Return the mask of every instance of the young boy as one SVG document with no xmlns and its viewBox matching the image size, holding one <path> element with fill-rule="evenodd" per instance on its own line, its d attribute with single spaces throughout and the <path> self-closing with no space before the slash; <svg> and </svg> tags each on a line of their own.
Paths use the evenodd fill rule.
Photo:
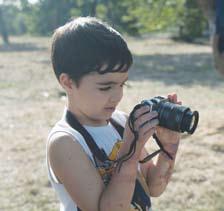
<svg viewBox="0 0 224 211">
<path fill-rule="evenodd" d="M 165 189 L 172 173 L 175 157 L 179 144 L 180 134 L 158 126 L 157 112 L 153 111 L 147 106 L 140 107 L 134 113 L 134 128 L 138 133 L 135 151 L 132 156 L 126 157 L 133 142 L 134 135 L 127 123 L 128 117 L 122 112 L 115 109 L 123 96 L 123 87 L 128 78 L 128 70 L 132 63 L 132 56 L 125 42 L 120 34 L 108 25 L 95 18 L 88 17 L 75 19 L 56 30 L 53 36 L 52 51 L 52 63 L 55 74 L 60 84 L 66 92 L 68 100 L 62 119 L 53 127 L 48 137 L 47 152 L 47 159 L 49 178 L 53 187 L 57 193 L 60 200 L 60 210 L 67 211 L 81 210 L 90 211 L 116 211 L 139 210 L 151 210 L 150 196 L 159 196 Z M 147 155 L 144 145 L 155 132 L 163 146 L 172 156 L 172 161 L 164 152 L 160 153 L 156 163 L 149 161 L 143 164 L 138 162 Z M 179 103 L 175 93 L 167 97 L 175 103 Z M 122 165 L 117 165 L 116 160 L 123 160 Z"/>
</svg>

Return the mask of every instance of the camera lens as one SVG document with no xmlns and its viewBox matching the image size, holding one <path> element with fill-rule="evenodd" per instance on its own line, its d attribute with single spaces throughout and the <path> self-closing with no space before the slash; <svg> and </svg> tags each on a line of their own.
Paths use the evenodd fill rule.
<svg viewBox="0 0 224 211">
<path fill-rule="evenodd" d="M 181 125 L 181 130 L 184 132 L 185 131 L 189 133 L 189 134 L 193 134 L 197 126 L 199 118 L 199 113 L 196 111 L 192 112 L 189 108 L 184 114 L 183 119 Z"/>
<path fill-rule="evenodd" d="M 191 124 L 190 125 L 189 130 L 193 130 L 192 129 L 194 125 L 195 120 L 195 116 L 193 116 L 191 120 Z"/>
<path fill-rule="evenodd" d="M 160 104 L 158 111 L 159 113 L 159 124 L 162 126 L 175 131 L 180 132 L 186 132 L 190 134 L 193 134 L 196 128 L 198 123 L 199 115 L 197 111 L 191 112 L 190 108 L 175 104 L 168 102 Z"/>
<path fill-rule="evenodd" d="M 181 128 L 181 124 L 183 117 L 184 111 L 185 113 L 186 108 L 182 106 L 170 102 L 167 102 L 159 104 L 158 112 L 159 114 L 159 125 L 163 126 L 164 127 L 175 131 L 182 132 Z"/>
<path fill-rule="evenodd" d="M 159 96 L 152 99 L 142 101 L 142 104 L 151 106 L 154 110 L 158 112 L 158 115 L 159 125 L 174 131 L 181 132 L 186 132 L 192 135 L 197 127 L 197 126 L 199 118 L 199 114 L 197 111 L 191 112 L 190 108 L 170 102 L 168 99 Z"/>
</svg>

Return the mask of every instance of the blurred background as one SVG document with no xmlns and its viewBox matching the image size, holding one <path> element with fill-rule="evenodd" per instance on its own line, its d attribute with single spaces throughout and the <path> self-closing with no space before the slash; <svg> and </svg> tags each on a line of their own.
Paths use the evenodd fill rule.
<svg viewBox="0 0 224 211">
<path fill-rule="evenodd" d="M 165 32 L 170 33 L 174 36 L 184 40 L 191 41 L 202 36 L 208 36 L 209 25 L 207 20 L 204 17 L 201 8 L 199 8 L 197 1 L 191 0 L 121 0 L 123 1 L 115 0 L 0 0 L 0 16 L 1 32 L 3 36 L 28 34 L 35 35 L 50 35 L 54 29 L 68 21 L 72 17 L 89 15 L 98 17 L 108 22 L 120 31 L 129 35 L 136 36 L 154 32 Z"/>
<path fill-rule="evenodd" d="M 0 143 L 0 211 L 38 211 L 45 210 L 54 211 L 59 210 L 58 200 L 48 180 L 45 162 L 45 148 L 47 136 L 51 128 L 61 116 L 67 98 L 57 82 L 52 70 L 50 58 L 51 36 L 56 28 L 64 24 L 73 17 L 84 16 L 95 16 L 107 22 L 123 34 L 133 55 L 134 63 L 130 71 L 129 85 L 125 88 L 124 98 L 118 107 L 128 113 L 129 113 L 136 104 L 145 99 L 160 95 L 176 92 L 185 105 L 200 112 L 200 121 L 197 131 L 191 136 L 183 134 L 180 149 L 177 156 L 176 165 L 171 181 L 163 195 L 158 198 L 152 198 L 154 211 L 224 211 L 224 167 L 224 82 L 222 77 L 215 69 L 213 63 L 212 48 L 210 38 L 214 31 L 214 8 L 209 0 L 198 1 L 192 0 L 0 0 L 0 125 L 1 130 Z M 148 150 L 153 151 L 156 145 L 150 140 L 147 145 Z"/>
</svg>

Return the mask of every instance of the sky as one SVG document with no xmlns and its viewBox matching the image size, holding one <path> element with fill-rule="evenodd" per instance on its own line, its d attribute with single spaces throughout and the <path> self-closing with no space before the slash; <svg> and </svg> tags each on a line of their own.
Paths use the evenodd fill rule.
<svg viewBox="0 0 224 211">
<path fill-rule="evenodd" d="M 28 0 L 30 4 L 31 3 L 35 3 L 39 1 L 37 0 Z"/>
<path fill-rule="evenodd" d="M 37 0 L 28 0 L 30 4 L 31 3 L 35 3 L 39 1 Z M 3 2 L 3 0 L 0 0 L 0 4 L 4 3 Z"/>
</svg>

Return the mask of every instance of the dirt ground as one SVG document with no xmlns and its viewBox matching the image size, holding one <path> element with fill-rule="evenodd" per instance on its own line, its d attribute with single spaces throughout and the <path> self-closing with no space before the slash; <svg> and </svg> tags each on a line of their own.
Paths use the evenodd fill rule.
<svg viewBox="0 0 224 211">
<path fill-rule="evenodd" d="M 191 136 L 183 135 L 174 173 L 170 183 L 162 196 L 158 198 L 152 198 L 153 207 L 155 211 L 224 211 L 224 169 L 223 165 L 224 161 L 224 79 L 219 76 L 213 68 L 210 48 L 209 44 L 190 44 L 175 42 L 166 38 L 145 38 L 139 39 L 129 38 L 128 42 L 134 57 L 134 64 L 130 72 L 129 86 L 125 90 L 125 95 L 119 107 L 126 112 L 130 112 L 134 105 L 142 100 L 156 96 L 176 92 L 184 104 L 200 112 L 200 120 L 198 130 Z M 59 210 L 58 202 L 55 194 L 48 181 L 45 163 L 45 147 L 47 135 L 50 129 L 60 117 L 66 101 L 65 97 L 52 72 L 50 61 L 50 38 L 13 37 L 11 46 L 0 46 L 0 111 L 1 115 L 0 122 L 1 131 L 0 142 L 0 211 L 24 211 Z M 156 148 L 150 140 L 147 149 Z"/>
</svg>

